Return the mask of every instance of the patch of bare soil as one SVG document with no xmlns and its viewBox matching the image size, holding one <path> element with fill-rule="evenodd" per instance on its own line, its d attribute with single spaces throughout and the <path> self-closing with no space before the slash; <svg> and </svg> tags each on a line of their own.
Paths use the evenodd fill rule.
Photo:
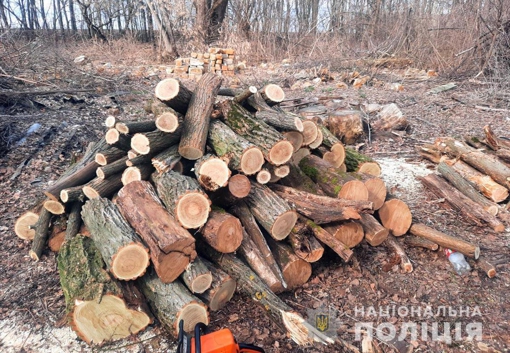
<svg viewBox="0 0 510 353">
<path fill-rule="evenodd" d="M 476 109 L 474 105 L 483 104 L 509 109 L 489 87 L 467 81 L 457 82 L 457 90 L 434 95 L 426 95 L 428 89 L 447 82 L 440 79 L 407 81 L 399 75 L 388 72 L 371 73 L 382 83 L 402 82 L 405 90 L 397 93 L 381 85 L 365 86 L 359 89 L 337 87 L 338 80 L 290 91 L 301 69 L 250 70 L 237 78 L 239 84 L 263 84 L 271 81 L 283 84 L 289 97 L 331 96 L 336 98 L 336 107 L 358 106 L 362 103 L 397 103 L 412 124 L 409 134 L 374 136 L 361 149 L 380 162 L 391 193 L 409 203 L 415 222 L 421 222 L 445 232 L 479 244 L 483 255 L 496 266 L 499 275 L 491 280 L 470 260 L 473 270 L 468 276 L 458 277 L 443 253 L 405 247 L 415 267 L 411 274 L 402 274 L 398 266 L 391 266 L 392 256 L 385 247 L 374 247 L 364 244 L 355 249 L 355 261 L 346 264 L 333 254 L 327 254 L 320 262 L 313 265 L 313 274 L 308 284 L 292 293 L 282 294 L 284 301 L 304 316 L 330 312 L 330 332 L 360 348 L 360 327 L 370 325 L 382 331 L 374 331 L 374 340 L 383 352 L 449 352 L 508 351 L 510 347 L 510 240 L 508 232 L 496 234 L 490 228 L 473 226 L 460 215 L 423 188 L 416 178 L 433 171 L 433 166 L 417 156 L 413 147 L 443 135 L 458 137 L 468 134 L 480 134 L 484 125 L 491 124 L 497 135 L 508 135 L 509 112 Z M 123 75 L 124 79 L 108 87 L 107 94 L 57 95 L 46 99 L 51 102 L 30 110 L 21 109 L 14 116 L 7 112 L 0 116 L 3 145 L 0 162 L 0 234 L 2 246 L 0 250 L 0 350 L 7 352 L 26 352 L 93 351 L 65 325 L 65 305 L 56 267 L 56 255 L 47 249 L 37 264 L 28 257 L 30 243 L 17 238 L 12 229 L 16 218 L 34 205 L 42 191 L 60 175 L 86 148 L 89 142 L 97 140 L 104 131 L 103 122 L 111 108 L 119 109 L 122 121 L 140 118 L 145 114 L 143 106 L 158 81 L 167 74 L 158 66 L 145 69 L 141 75 Z M 258 344 L 269 352 L 339 352 L 339 347 L 298 347 L 249 299 L 237 295 L 225 309 L 211 314 L 211 329 L 229 327 L 239 341 Z M 142 335 L 102 348 L 106 350 L 137 352 L 167 352 L 173 350 L 173 341 L 156 325 Z M 468 339 L 467 325 L 481 323 L 481 341 Z M 451 342 L 433 339 L 434 330 L 442 335 L 445 325 L 450 326 Z M 22 143 L 17 142 L 34 123 L 42 125 Z M 418 328 L 417 337 L 402 332 L 410 325 Z M 391 335 L 391 328 L 396 328 L 397 335 Z M 448 308 L 457 312 L 449 316 Z M 430 308 L 432 315 L 424 315 Z"/>
</svg>

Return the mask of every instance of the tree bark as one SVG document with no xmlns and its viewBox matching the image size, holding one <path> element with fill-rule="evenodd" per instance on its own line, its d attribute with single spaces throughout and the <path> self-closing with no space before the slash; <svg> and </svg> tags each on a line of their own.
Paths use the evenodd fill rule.
<svg viewBox="0 0 510 353">
<path fill-rule="evenodd" d="M 394 252 L 398 255 L 401 261 L 400 260 L 400 265 L 404 273 L 409 273 L 413 271 L 413 266 L 410 260 L 404 250 L 400 245 L 395 237 L 391 235 L 389 235 L 385 242 L 386 246 L 387 246 Z"/>
<path fill-rule="evenodd" d="M 211 286 L 213 279 L 211 272 L 204 262 L 202 258 L 197 256 L 192 263 L 190 263 L 180 277 L 191 293 L 198 294 L 203 293 L 208 290 Z"/>
<path fill-rule="evenodd" d="M 150 132 L 156 129 L 156 122 L 153 120 L 146 121 L 139 121 L 121 122 L 117 122 L 114 127 L 122 134 L 126 135 L 130 134 L 132 135 L 136 133 Z"/>
<path fill-rule="evenodd" d="M 170 77 L 159 82 L 155 90 L 155 94 L 158 99 L 164 103 L 169 107 L 182 114 L 185 115 L 188 109 L 192 96 L 192 92 L 188 89 L 179 81 Z"/>
<path fill-rule="evenodd" d="M 149 154 L 154 155 L 176 144 L 181 140 L 182 126 L 180 125 L 173 133 L 166 133 L 159 130 L 155 130 L 151 132 L 143 133 L 139 133 L 134 135 L 131 141 L 131 148 L 138 153 L 144 155 Z"/>
<path fill-rule="evenodd" d="M 178 145 L 173 145 L 154 156 L 151 160 L 154 167 L 158 173 L 163 173 L 173 169 L 177 163 L 181 160 L 181 156 L 178 152 Z"/>
<path fill-rule="evenodd" d="M 51 217 L 54 215 L 44 208 L 40 212 L 37 222 L 34 227 L 35 228 L 35 232 L 31 248 L 29 252 L 29 256 L 35 261 L 39 261 L 47 241 L 48 237 L 49 228 Z"/>
<path fill-rule="evenodd" d="M 289 174 L 284 178 L 280 180 L 280 184 L 285 186 L 294 188 L 301 191 L 317 195 L 326 195 L 323 191 L 318 185 L 314 183 L 312 179 L 305 174 L 299 167 L 289 163 Z"/>
<path fill-rule="evenodd" d="M 65 233 L 65 241 L 69 241 L 75 237 L 79 232 L 80 228 L 82 224 L 81 211 L 83 205 L 82 202 L 75 202 L 71 205 L 71 209 L 68 216 L 67 225 Z"/>
<path fill-rule="evenodd" d="M 130 135 L 125 135 L 121 134 L 118 130 L 114 128 L 110 128 L 105 135 L 106 142 L 111 146 L 125 151 L 129 151 L 131 148 L 131 140 L 132 136 Z"/>
<path fill-rule="evenodd" d="M 300 258 L 310 263 L 316 262 L 322 258 L 324 251 L 324 249 L 320 243 L 306 225 L 297 223 L 287 238 L 290 245 L 295 254 Z"/>
<path fill-rule="evenodd" d="M 113 162 L 125 156 L 126 152 L 123 150 L 113 147 L 111 147 L 103 151 L 96 153 L 95 158 L 95 162 L 99 164 L 100 166 L 104 166 Z"/>
<path fill-rule="evenodd" d="M 102 179 L 96 178 L 90 181 L 90 182 L 83 186 L 83 193 L 88 199 L 92 199 L 102 197 L 109 197 L 119 190 L 122 186 L 122 176 L 123 172 L 118 174 L 114 175 L 107 179 Z"/>
<path fill-rule="evenodd" d="M 128 159 L 127 155 L 113 162 L 97 168 L 96 172 L 96 176 L 100 179 L 106 179 L 116 174 L 122 173 L 126 168 L 127 167 L 126 162 Z"/>
<path fill-rule="evenodd" d="M 432 251 L 436 251 L 439 249 L 439 245 L 425 238 L 420 237 L 412 235 L 407 235 L 405 238 L 405 243 L 410 246 L 415 247 L 419 247 L 428 249 Z"/>
<path fill-rule="evenodd" d="M 260 93 L 256 93 L 249 98 L 248 97 L 247 104 L 258 111 L 255 114 L 256 118 L 261 120 L 273 127 L 280 130 L 289 131 L 294 131 L 303 132 L 303 124 L 301 120 L 298 116 L 293 114 L 275 110 L 268 105 Z"/>
<path fill-rule="evenodd" d="M 370 174 L 379 177 L 381 173 L 380 167 L 373 159 L 354 150 L 350 148 L 345 148 L 345 163 L 348 172 L 354 172 Z"/>
</svg>

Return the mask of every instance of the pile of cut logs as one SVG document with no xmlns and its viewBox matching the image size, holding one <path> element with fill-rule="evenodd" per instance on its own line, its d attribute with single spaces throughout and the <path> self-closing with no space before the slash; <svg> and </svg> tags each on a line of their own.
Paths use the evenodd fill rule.
<svg viewBox="0 0 510 353">
<path fill-rule="evenodd" d="M 221 88 L 221 77 L 207 72 L 192 92 L 176 79 L 164 79 L 155 88 L 155 99 L 146 105 L 155 118 L 139 121 L 117 121 L 113 116 L 106 119 L 108 130 L 103 138 L 89 147 L 80 161 L 71 166 L 60 178 L 46 189 L 44 198 L 30 211 L 20 216 L 15 225 L 16 234 L 22 239 L 33 239 L 30 257 L 39 260 L 47 244 L 58 253 L 58 266 L 71 326 L 85 342 L 97 344 L 120 339 L 143 330 L 155 317 L 175 336 L 181 320 L 189 333 L 198 322 L 209 323 L 209 312 L 222 308 L 237 291 L 252 298 L 300 345 L 315 341 L 340 344 L 349 349 L 356 349 L 338 338 L 335 342 L 309 324 L 274 293 L 295 289 L 308 281 L 312 271 L 311 262 L 319 261 L 327 246 L 347 263 L 353 255 L 352 248 L 364 240 L 373 247 L 384 243 L 401 257 L 404 272 L 412 272 L 412 265 L 396 237 L 406 234 L 410 228 L 409 244 L 436 249 L 440 244 L 478 257 L 479 247 L 418 224 L 413 225 L 410 210 L 404 202 L 388 197 L 378 164 L 370 158 L 344 146 L 332 132 L 341 121 L 338 117 L 323 125 L 319 120 L 305 119 L 281 109 L 278 104 L 285 98 L 280 86 L 269 84 L 259 90 L 253 87 L 238 91 Z"/>
</svg>

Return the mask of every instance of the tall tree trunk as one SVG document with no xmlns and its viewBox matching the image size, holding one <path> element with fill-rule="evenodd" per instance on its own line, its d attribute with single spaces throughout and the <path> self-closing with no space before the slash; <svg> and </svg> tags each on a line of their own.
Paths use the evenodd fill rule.
<svg viewBox="0 0 510 353">
<path fill-rule="evenodd" d="M 74 0 L 69 0 L 69 4 L 70 20 L 72 32 L 74 35 L 77 31 L 76 19 L 75 15 L 74 4 Z"/>
</svg>

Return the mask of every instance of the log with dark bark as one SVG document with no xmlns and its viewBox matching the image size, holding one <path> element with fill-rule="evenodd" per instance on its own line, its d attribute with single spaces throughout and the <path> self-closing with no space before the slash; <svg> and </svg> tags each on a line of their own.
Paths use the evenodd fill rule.
<svg viewBox="0 0 510 353">
<path fill-rule="evenodd" d="M 96 176 L 100 179 L 106 179 L 116 174 L 121 173 L 126 169 L 126 160 L 127 162 L 129 157 L 125 156 L 113 162 L 97 168 L 96 172 Z"/>
<path fill-rule="evenodd" d="M 84 194 L 88 199 L 92 199 L 102 197 L 109 197 L 119 190 L 122 186 L 122 173 L 111 176 L 107 179 L 102 179 L 96 178 L 92 180 L 88 183 L 84 185 L 82 189 Z"/>
<path fill-rule="evenodd" d="M 361 112 L 353 110 L 345 110 L 341 111 L 337 111 L 330 115 L 327 120 L 327 128 L 338 138 L 345 144 L 351 145 L 355 143 L 363 134 L 363 125 L 361 117 Z"/>
<path fill-rule="evenodd" d="M 168 106 L 164 103 L 159 100 L 149 100 L 146 105 L 145 110 L 150 113 L 153 113 L 155 117 L 155 123 L 158 130 L 165 132 L 174 132 L 177 128 L 183 122 L 182 115 L 178 113 L 173 109 Z"/>
<path fill-rule="evenodd" d="M 211 203 L 208 197 L 200 188 L 195 179 L 182 175 L 173 171 L 169 171 L 161 174 L 153 174 L 152 178 L 156 186 L 158 194 L 161 199 L 169 211 L 180 224 L 186 229 L 199 228 L 205 224 L 209 216 Z"/>
<path fill-rule="evenodd" d="M 156 87 L 155 92 L 156 97 L 161 101 L 179 113 L 184 114 L 187 112 L 192 96 L 192 92 L 188 89 L 179 81 L 175 79 L 169 78 L 160 81 Z"/>
<path fill-rule="evenodd" d="M 324 225 L 324 229 L 349 248 L 352 248 L 356 246 L 361 243 L 364 237 L 364 232 L 363 228 L 361 224 L 353 221 L 346 221 L 344 222 L 337 222 Z"/>
<path fill-rule="evenodd" d="M 486 273 L 487 277 L 492 278 L 496 276 L 497 274 L 497 272 L 495 266 L 490 263 L 486 260 L 482 258 L 476 262 L 477 267 L 478 267 L 483 271 Z"/>
<path fill-rule="evenodd" d="M 446 199 L 450 205 L 459 211 L 467 218 L 479 226 L 485 223 L 491 227 L 495 232 L 502 232 L 505 230 L 505 226 L 494 216 L 483 209 L 483 207 L 462 194 L 461 192 L 450 185 L 447 181 L 436 175 L 432 174 L 420 179 L 423 184 L 437 196 Z"/>
<path fill-rule="evenodd" d="M 297 215 L 295 211 L 291 209 L 287 202 L 280 197 L 267 187 L 253 182 L 250 193 L 245 199 L 253 215 L 262 226 L 271 236 L 277 240 L 282 240 L 288 235 L 296 223 Z"/>
<path fill-rule="evenodd" d="M 110 200 L 103 198 L 95 198 L 86 202 L 82 209 L 81 215 L 84 223 L 90 231 L 91 236 L 99 250 L 111 274 L 118 279 L 125 280 L 130 280 L 138 278 L 144 274 L 149 264 L 149 257 L 148 250 L 142 243 L 138 236 L 123 217 L 118 209 Z"/>
<path fill-rule="evenodd" d="M 405 239 L 405 243 L 410 246 L 415 247 L 425 248 L 431 250 L 431 251 L 435 251 L 439 249 L 439 245 L 425 238 L 420 237 L 412 235 L 408 234 L 410 235 L 406 235 Z"/>
<path fill-rule="evenodd" d="M 64 175 L 54 184 L 47 189 L 44 194 L 55 199 L 59 197 L 61 191 L 64 189 L 70 188 L 75 186 L 82 185 L 87 183 L 96 177 L 96 170 L 100 165 L 93 160 L 86 164 L 80 169 L 76 170 L 69 174 Z"/>
<path fill-rule="evenodd" d="M 247 100 L 248 105 L 258 111 L 255 114 L 256 118 L 261 120 L 273 127 L 281 130 L 288 131 L 294 131 L 303 132 L 303 124 L 301 120 L 298 116 L 283 111 L 279 111 L 272 108 L 268 105 L 260 93 L 256 93 Z"/>
<path fill-rule="evenodd" d="M 101 255 L 91 239 L 78 235 L 64 243 L 59 253 L 58 260 L 58 266 L 60 281 L 64 295 L 72 329 L 76 332 L 81 339 L 90 344 L 101 344 L 105 342 L 118 340 L 135 334 L 145 329 L 153 321 L 145 309 L 144 299 L 134 286 L 120 283 L 112 279 L 103 268 L 104 264 Z"/>
<path fill-rule="evenodd" d="M 362 226 L 365 234 L 365 238 L 368 243 L 372 246 L 377 246 L 384 242 L 388 238 L 389 230 L 383 227 L 372 215 L 368 214 L 362 214 L 359 222 Z"/>
<path fill-rule="evenodd" d="M 65 213 L 65 206 L 59 201 L 53 200 L 49 200 L 45 201 L 43 206 L 46 210 L 55 215 L 60 215 Z"/>
<path fill-rule="evenodd" d="M 272 164 L 277 165 L 281 165 L 287 163 L 291 158 L 294 151 L 291 143 L 285 140 L 283 135 L 267 124 L 255 118 L 244 108 L 240 105 L 232 101 L 228 100 L 223 102 L 219 103 L 226 124 L 237 134 L 259 147 L 263 153 L 266 160 Z"/>
<path fill-rule="evenodd" d="M 170 147 L 155 155 L 151 160 L 152 164 L 158 173 L 163 173 L 167 171 L 172 170 L 181 159 L 181 157 L 178 151 L 178 145 L 174 145 Z"/>
<path fill-rule="evenodd" d="M 284 178 L 280 180 L 280 184 L 297 189 L 298 190 L 318 195 L 326 195 L 323 191 L 318 185 L 314 183 L 312 179 L 305 174 L 299 167 L 289 163 L 289 174 Z"/>
<path fill-rule="evenodd" d="M 117 129 L 113 128 L 111 128 L 106 132 L 105 137 L 107 143 L 111 146 L 125 151 L 129 151 L 131 148 L 131 140 L 132 136 L 130 135 L 125 135 L 120 133 Z"/>
<path fill-rule="evenodd" d="M 236 281 L 226 273 L 210 262 L 208 260 L 202 259 L 203 262 L 212 276 L 212 280 L 211 287 L 203 293 L 197 295 L 198 297 L 204 301 L 212 311 L 217 311 L 223 308 L 234 295 L 236 287 Z"/>
<path fill-rule="evenodd" d="M 364 173 L 372 175 L 379 177 L 381 173 L 380 166 L 371 158 L 358 152 L 353 149 L 349 148 L 345 148 L 345 162 L 348 172 L 353 172 Z"/>
<path fill-rule="evenodd" d="M 197 180 L 204 190 L 210 191 L 214 191 L 227 185 L 231 175 L 231 172 L 226 162 L 219 158 L 211 154 L 207 154 L 195 161 L 194 172 Z"/>
<path fill-rule="evenodd" d="M 237 134 L 221 121 L 216 120 L 211 122 L 209 129 L 208 142 L 209 146 L 213 149 L 216 155 L 227 160 L 229 166 L 232 170 L 236 170 L 247 175 L 252 175 L 258 172 L 264 163 L 264 156 L 259 148 L 252 143 Z"/>
<path fill-rule="evenodd" d="M 204 262 L 202 258 L 197 256 L 192 263 L 190 263 L 180 277 L 191 293 L 198 294 L 203 293 L 210 288 L 213 278 L 211 272 Z"/>
<path fill-rule="evenodd" d="M 196 324 L 200 323 L 209 324 L 209 315 L 207 310 L 207 306 L 189 292 L 187 288 L 179 281 L 175 281 L 171 283 L 163 283 L 154 271 L 150 271 L 149 273 L 137 281 L 143 294 L 145 295 L 153 313 L 174 338 L 178 338 L 179 326 L 179 321 L 184 320 L 184 331 L 188 333 L 194 332 Z"/>
<path fill-rule="evenodd" d="M 46 244 L 48 238 L 50 222 L 53 214 L 48 211 L 44 208 L 42 208 L 37 221 L 34 226 L 35 231 L 31 249 L 29 252 L 29 256 L 35 261 L 39 261 Z"/>
<path fill-rule="evenodd" d="M 200 158 L 204 155 L 209 127 L 210 118 L 217 93 L 220 87 L 222 81 L 221 77 L 212 73 L 205 73 L 198 83 L 192 95 L 184 120 L 182 134 L 179 145 L 179 152 L 181 156 L 190 160 L 196 160 Z"/>
<path fill-rule="evenodd" d="M 60 192 L 60 198 L 63 203 L 68 203 L 77 201 L 82 202 L 86 201 L 85 200 L 85 196 L 83 193 L 83 185 L 73 187 L 64 189 Z"/>
<path fill-rule="evenodd" d="M 150 164 L 144 164 L 136 166 L 127 167 L 122 174 L 121 181 L 124 186 L 134 181 L 147 180 L 149 179 L 151 175 L 154 171 L 154 167 Z"/>
<path fill-rule="evenodd" d="M 410 210 L 406 203 L 400 200 L 396 199 L 390 199 L 384 203 L 382 207 L 378 211 L 378 216 L 382 224 L 386 229 L 390 230 L 392 235 L 397 236 L 401 236 L 407 233 L 412 222 L 412 215 Z"/>
<path fill-rule="evenodd" d="M 82 202 L 73 202 L 70 209 L 69 214 L 67 221 L 67 226 L 65 232 L 65 241 L 68 241 L 76 236 L 79 232 L 80 228 L 82 224 L 81 212 L 82 206 Z"/>
<path fill-rule="evenodd" d="M 138 121 L 120 122 L 116 122 L 115 127 L 121 134 L 128 135 L 128 134 L 132 135 L 136 133 L 148 132 L 152 131 L 156 129 L 156 122 L 153 120 L 146 121 Z"/>
<path fill-rule="evenodd" d="M 164 283 L 172 282 L 179 276 L 196 257 L 195 246 L 195 240 L 189 232 L 180 226 L 163 206 L 151 184 L 146 181 L 136 181 L 125 186 L 119 191 L 116 203 L 121 213 L 149 247 L 151 260 L 158 275 Z"/>
<path fill-rule="evenodd" d="M 444 233 L 436 230 L 423 224 L 413 224 L 410 229 L 410 234 L 420 237 L 424 238 L 443 247 L 454 250 L 474 259 L 478 259 L 480 252 L 480 248 L 476 245 L 458 238 Z"/>
<path fill-rule="evenodd" d="M 310 263 L 316 262 L 322 258 L 324 252 L 324 248 L 320 243 L 315 237 L 309 228 L 305 224 L 301 223 L 297 223 L 289 235 L 287 239 L 295 254 L 300 258 Z"/>
<path fill-rule="evenodd" d="M 131 141 L 131 148 L 138 153 L 143 155 L 148 154 L 154 155 L 176 144 L 180 141 L 182 130 L 182 126 L 179 126 L 174 132 L 170 133 L 163 132 L 159 130 L 155 130 L 150 132 L 144 133 L 135 134 Z"/>
<path fill-rule="evenodd" d="M 282 185 L 274 184 L 269 187 L 296 208 L 299 213 L 311 219 L 316 223 L 321 224 L 352 219 L 360 219 L 360 213 L 372 211 L 372 203 L 368 201 L 359 201 L 339 199 L 326 196 L 319 196 Z"/>
<path fill-rule="evenodd" d="M 214 208 L 211 212 L 207 221 L 203 227 L 199 231 L 204 241 L 206 242 L 217 251 L 224 253 L 231 253 L 237 250 L 237 249 L 241 244 L 243 237 L 243 231 L 241 223 L 239 219 L 228 213 L 224 210 L 220 208 Z"/>
<path fill-rule="evenodd" d="M 126 155 L 126 151 L 113 147 L 111 147 L 103 151 L 96 153 L 95 158 L 95 162 L 102 166 L 106 165 L 115 161 L 125 156 Z"/>
<path fill-rule="evenodd" d="M 393 235 L 389 235 L 385 242 L 385 245 L 393 251 L 400 259 L 400 268 L 401 266 L 403 272 L 405 273 L 409 273 L 413 271 L 413 266 L 409 258 L 397 240 Z"/>
<path fill-rule="evenodd" d="M 258 90 L 255 86 L 251 86 L 241 91 L 234 96 L 233 100 L 237 102 L 237 103 L 241 103 L 243 102 L 258 92 Z"/>
</svg>

